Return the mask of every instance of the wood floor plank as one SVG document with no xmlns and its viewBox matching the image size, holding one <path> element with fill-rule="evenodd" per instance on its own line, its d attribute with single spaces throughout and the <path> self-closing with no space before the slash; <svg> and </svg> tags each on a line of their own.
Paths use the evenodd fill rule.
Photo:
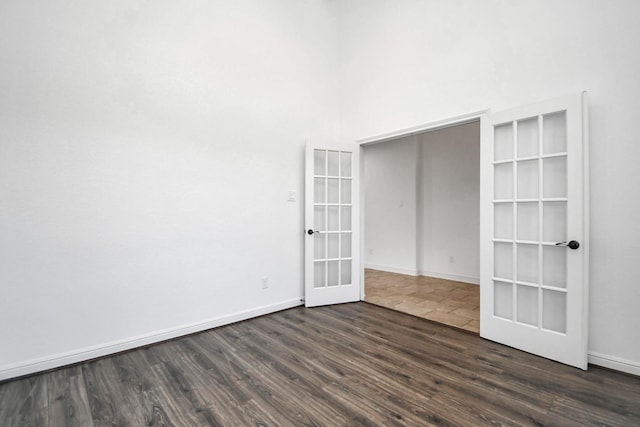
<svg viewBox="0 0 640 427">
<path fill-rule="evenodd" d="M 303 402 L 307 397 L 314 396 L 322 401 L 321 391 L 314 383 L 303 380 L 292 366 L 282 360 L 279 353 L 275 359 L 274 354 L 252 333 L 247 333 L 243 325 L 234 325 L 222 333 L 222 339 L 226 339 L 229 344 L 233 342 L 233 346 L 239 349 L 244 360 L 238 362 L 246 363 L 245 368 L 252 387 L 259 392 L 253 399 L 256 403 L 275 406 L 282 413 L 286 415 L 287 422 L 291 425 L 324 425 L 331 420 L 338 423 L 342 422 L 343 416 L 328 404 L 321 412 L 310 410 Z M 295 399 L 289 398 L 292 394 L 298 397 Z"/>
<path fill-rule="evenodd" d="M 77 366 L 68 368 L 57 370 L 49 374 L 49 385 L 48 422 L 52 425 L 90 427 L 94 425 L 88 398 L 81 369 Z"/>
<path fill-rule="evenodd" d="M 595 367 L 586 372 L 515 350 L 455 329 L 370 304 L 360 303 L 304 309 L 300 307 L 46 373 L 0 384 L 0 426 L 193 426 L 378 426 L 581 425 L 620 426 L 640 425 L 640 378 Z"/>
<path fill-rule="evenodd" d="M 14 417 L 10 417 L 3 420 L 2 427 L 37 427 L 49 425 L 49 408 L 44 408 L 42 409 L 38 409 L 33 411 L 28 414 L 19 415 Z"/>
<path fill-rule="evenodd" d="M 0 425 L 43 425 L 48 422 L 48 396 L 49 374 L 28 377 L 0 385 Z M 1 420 L 7 420 L 4 424 Z"/>
<path fill-rule="evenodd" d="M 109 358 L 102 359 L 82 365 L 83 374 L 90 408 L 94 421 L 96 425 L 147 425 L 153 419 L 162 419 L 162 408 L 158 408 L 150 398 L 152 388 L 141 387 L 132 389 L 131 383 L 123 383 L 118 369 L 114 363 L 114 359 L 120 354 Z"/>
</svg>

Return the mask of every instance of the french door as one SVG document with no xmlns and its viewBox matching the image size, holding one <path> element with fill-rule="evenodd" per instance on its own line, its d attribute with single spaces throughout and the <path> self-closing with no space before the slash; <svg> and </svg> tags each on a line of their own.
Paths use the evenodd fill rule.
<svg viewBox="0 0 640 427">
<path fill-rule="evenodd" d="M 359 176 L 359 146 L 347 144 L 322 145 L 306 144 L 305 193 L 305 303 L 307 307 L 355 301 L 360 300 L 360 275 Z"/>
<path fill-rule="evenodd" d="M 481 120 L 481 310 L 480 335 L 485 338 L 583 369 L 587 369 L 588 307 L 588 194 L 586 103 L 584 93 L 500 112 L 486 114 Z"/>
</svg>

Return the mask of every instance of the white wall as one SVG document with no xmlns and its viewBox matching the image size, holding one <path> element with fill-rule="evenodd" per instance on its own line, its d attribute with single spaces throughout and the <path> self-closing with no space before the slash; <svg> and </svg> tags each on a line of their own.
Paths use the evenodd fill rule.
<svg viewBox="0 0 640 427">
<path fill-rule="evenodd" d="M 417 275 L 416 258 L 416 242 L 417 237 L 416 226 L 416 199 L 417 137 L 408 137 L 397 140 L 366 146 L 363 151 L 364 227 L 364 259 L 366 267 L 405 274 Z"/>
<path fill-rule="evenodd" d="M 635 0 L 595 1 L 574 0 L 504 1 L 500 0 L 414 1 L 397 2 L 390 0 L 366 1 L 346 0 L 339 3 L 342 131 L 345 140 L 354 140 L 390 132 L 486 108 L 497 110 L 586 90 L 590 100 L 591 180 L 591 238 L 590 353 L 596 362 L 621 367 L 626 363 L 640 373 L 640 341 L 638 336 L 640 288 L 637 284 L 637 267 L 640 251 L 640 222 L 637 218 L 640 207 L 640 171 L 637 166 L 640 150 L 637 140 L 637 114 L 640 109 L 640 53 L 636 43 L 640 38 L 640 3 Z"/>
<path fill-rule="evenodd" d="M 479 284 L 479 161 L 480 137 L 479 122 L 423 133 L 419 137 L 422 148 L 421 161 L 423 165 L 421 183 L 418 190 L 422 192 L 422 218 L 417 219 L 422 221 L 422 258 L 421 275 L 439 277 Z"/>
<path fill-rule="evenodd" d="M 96 355 L 140 342 L 163 338 L 232 319 L 298 304 L 302 293 L 302 204 L 287 202 L 289 189 L 302 196 L 304 140 L 336 141 L 338 132 L 336 79 L 337 31 L 333 3 L 319 0 L 230 1 L 111 1 L 25 0 L 0 3 L 0 287 L 0 379 Z M 261 276 L 269 276 L 270 289 L 261 290 Z"/>
</svg>

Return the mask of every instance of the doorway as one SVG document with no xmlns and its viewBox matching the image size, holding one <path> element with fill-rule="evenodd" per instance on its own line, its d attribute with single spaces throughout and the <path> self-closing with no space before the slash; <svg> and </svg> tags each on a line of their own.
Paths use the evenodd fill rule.
<svg viewBox="0 0 640 427">
<path fill-rule="evenodd" d="M 479 191 L 480 127 L 478 121 L 427 131 L 363 147 L 364 231 L 365 301 L 473 332 L 479 333 Z"/>
</svg>

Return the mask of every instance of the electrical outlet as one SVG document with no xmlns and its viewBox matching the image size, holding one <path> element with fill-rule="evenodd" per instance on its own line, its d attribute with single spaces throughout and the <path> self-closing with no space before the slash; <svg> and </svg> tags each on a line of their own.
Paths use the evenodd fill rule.
<svg viewBox="0 0 640 427">
<path fill-rule="evenodd" d="M 269 280 L 267 276 L 263 276 L 261 280 L 262 280 L 262 289 L 268 289 L 269 285 Z"/>
<path fill-rule="evenodd" d="M 373 249 L 369 249 L 369 255 L 373 255 Z"/>
<path fill-rule="evenodd" d="M 455 258 L 454 256 L 450 256 L 449 258 L 449 262 L 451 263 L 455 263 Z"/>
</svg>

